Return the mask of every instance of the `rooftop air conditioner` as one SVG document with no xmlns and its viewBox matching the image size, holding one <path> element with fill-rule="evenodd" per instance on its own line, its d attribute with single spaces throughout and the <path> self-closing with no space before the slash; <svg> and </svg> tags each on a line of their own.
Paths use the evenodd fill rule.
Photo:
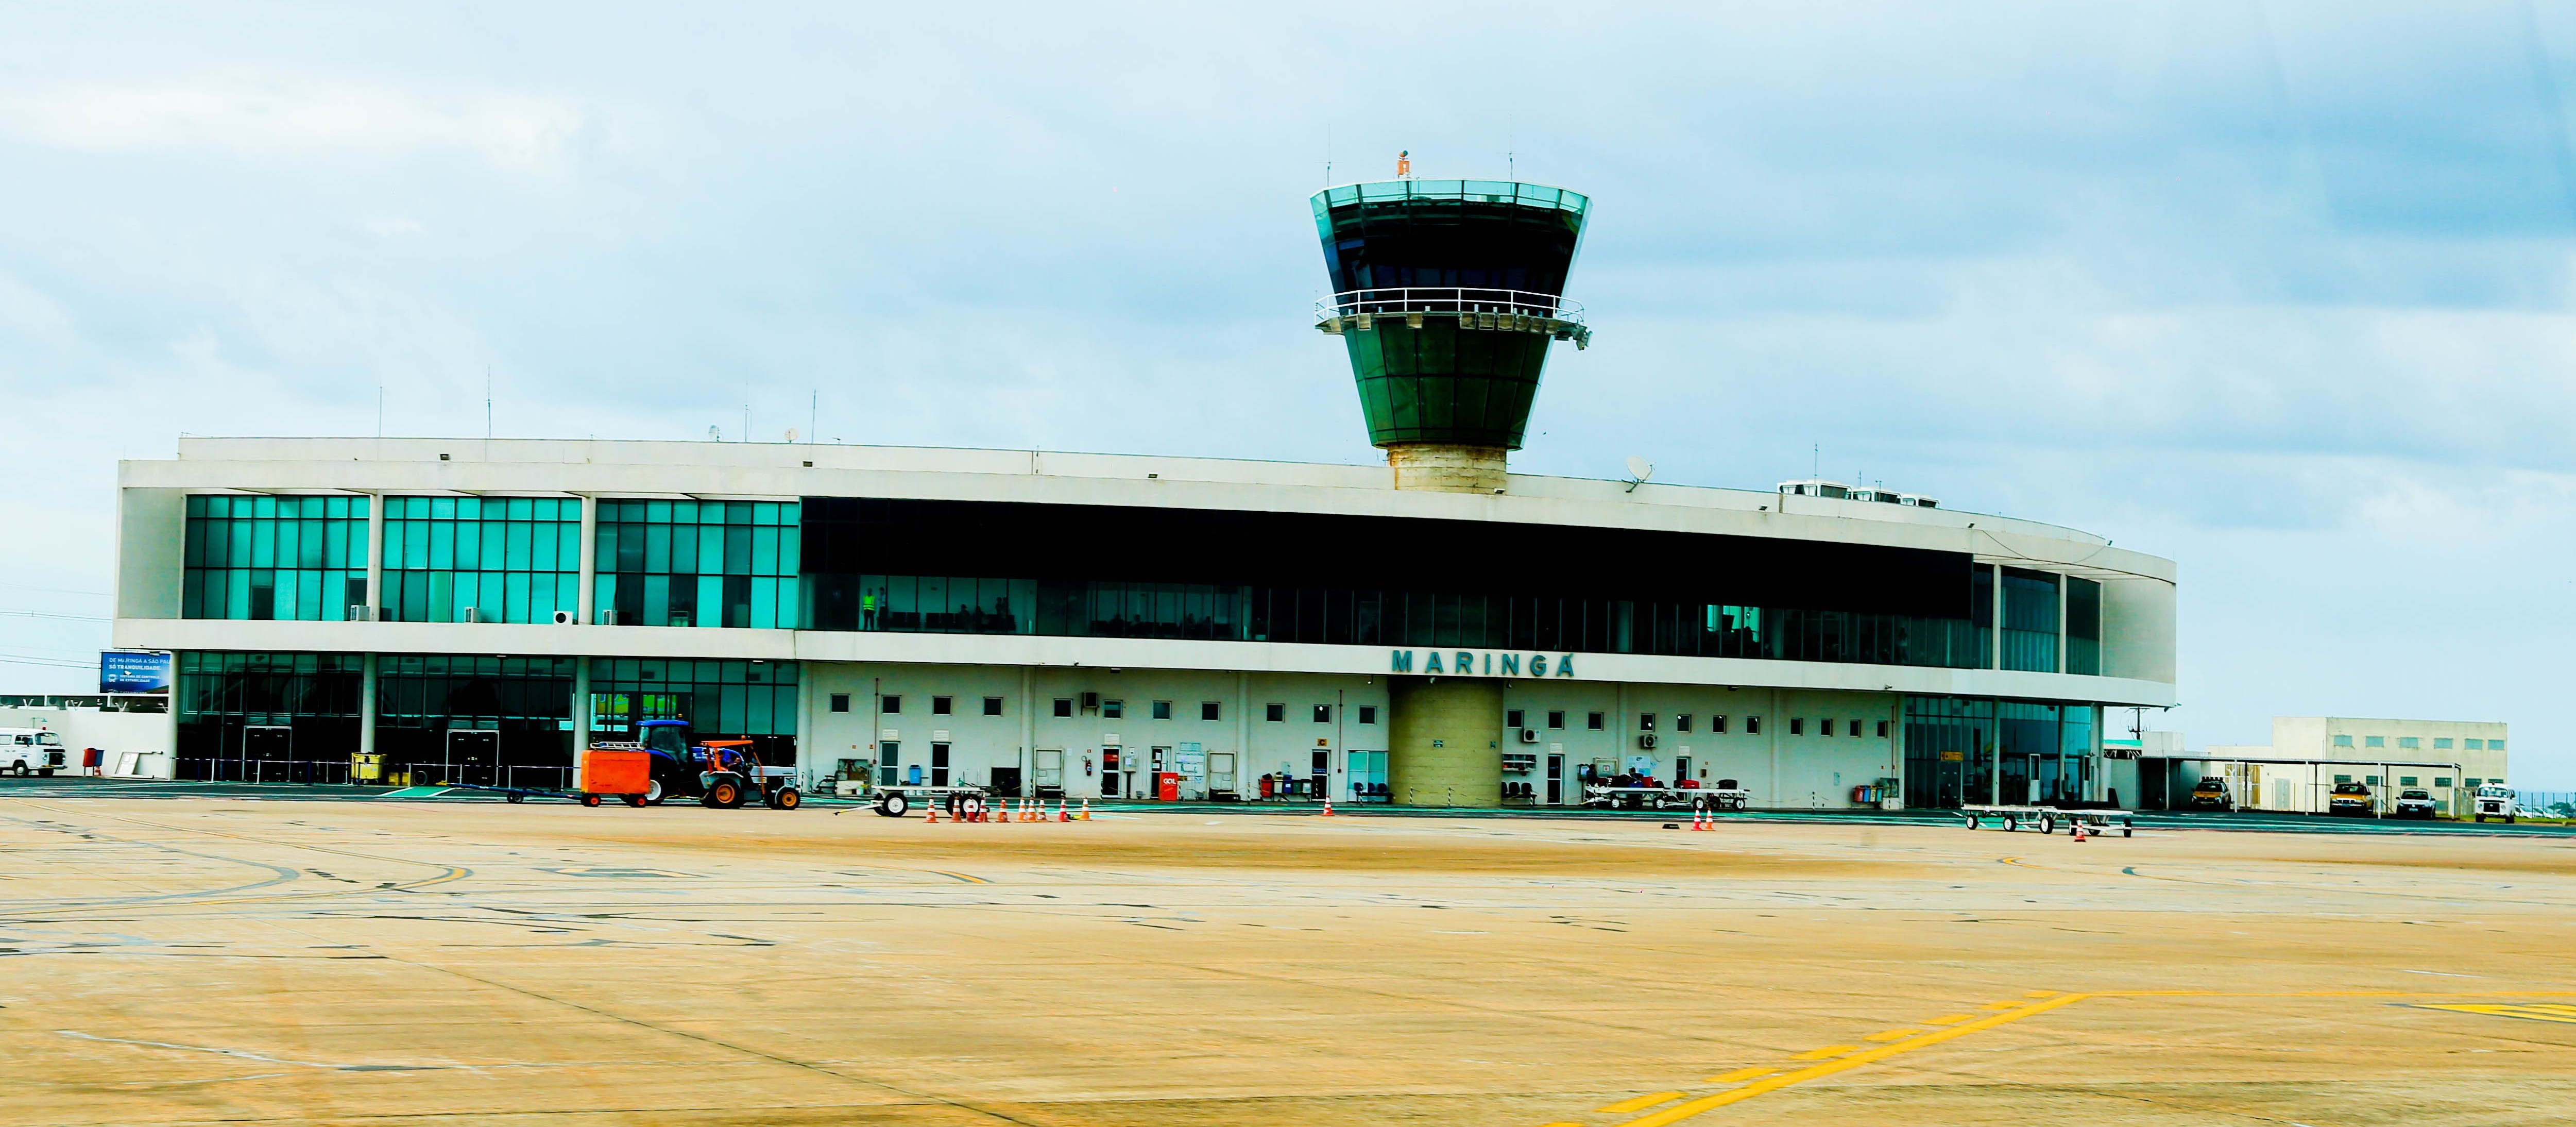
<svg viewBox="0 0 2576 1127">
<path fill-rule="evenodd" d="M 558 610 L 553 613 L 553 622 L 557 625 L 570 625 L 574 623 L 575 619 L 573 612 L 562 610 Z"/>
<path fill-rule="evenodd" d="M 354 622 L 376 621 L 376 608 L 363 604 L 350 604 L 347 608 L 346 620 Z"/>
<path fill-rule="evenodd" d="M 597 617 L 597 624 L 606 625 L 619 625 L 619 612 L 613 609 L 599 611 Z"/>
<path fill-rule="evenodd" d="M 480 623 L 486 620 L 479 608 L 469 606 L 464 608 L 461 617 L 461 621 L 467 623 Z"/>
<path fill-rule="evenodd" d="M 1519 743 L 1528 744 L 1537 744 L 1540 740 L 1539 732 L 1535 729 L 1528 728 L 1521 728 L 1518 732 Z"/>
<path fill-rule="evenodd" d="M 1638 746 L 1642 750 L 1652 750 L 1657 747 L 1658 737 L 1653 734 L 1641 734 L 1637 738 Z"/>
</svg>

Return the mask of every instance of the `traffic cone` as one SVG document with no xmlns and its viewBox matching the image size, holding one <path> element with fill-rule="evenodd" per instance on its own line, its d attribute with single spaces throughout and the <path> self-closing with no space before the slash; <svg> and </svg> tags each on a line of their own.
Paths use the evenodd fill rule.
<svg viewBox="0 0 2576 1127">
<path fill-rule="evenodd" d="M 1707 814 L 1704 810 L 1695 809 L 1693 823 L 1691 828 L 1693 832 L 1708 832 L 1712 830 Z"/>
<path fill-rule="evenodd" d="M 2071 827 L 2071 838 L 2078 843 L 2083 842 L 2089 835 L 2085 824 L 2077 820 Z"/>
<path fill-rule="evenodd" d="M 1084 798 L 1080 811 L 1075 820 L 1091 821 L 1091 815 L 1088 798 Z"/>
<path fill-rule="evenodd" d="M 1064 801 L 1059 797 L 1058 806 L 1056 812 L 1056 822 L 1062 823 L 1070 821 L 1067 812 Z"/>
<path fill-rule="evenodd" d="M 1323 807 L 1319 816 L 1328 817 L 1336 816 L 1332 807 L 1332 802 L 1328 793 L 1324 798 L 1323 803 Z"/>
<path fill-rule="evenodd" d="M 937 824 L 939 821 L 937 803 L 929 803 L 924 805 L 926 811 L 925 824 Z"/>
<path fill-rule="evenodd" d="M 1037 820 L 1030 808 L 1030 804 L 1025 801 L 1017 802 L 1018 812 L 1018 820 L 1022 822 L 1033 822 Z"/>
</svg>

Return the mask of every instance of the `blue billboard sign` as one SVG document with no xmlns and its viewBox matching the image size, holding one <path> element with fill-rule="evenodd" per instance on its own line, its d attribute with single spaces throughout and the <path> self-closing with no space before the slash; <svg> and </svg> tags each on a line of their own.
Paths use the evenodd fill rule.
<svg viewBox="0 0 2576 1127">
<path fill-rule="evenodd" d="M 104 651 L 101 656 L 99 691 L 103 694 L 143 694 L 168 692 L 171 686 L 172 655 L 166 652 Z"/>
</svg>

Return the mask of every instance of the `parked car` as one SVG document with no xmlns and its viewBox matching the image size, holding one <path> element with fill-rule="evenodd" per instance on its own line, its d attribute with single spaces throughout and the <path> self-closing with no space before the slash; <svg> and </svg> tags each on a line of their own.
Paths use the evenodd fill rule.
<svg viewBox="0 0 2576 1127">
<path fill-rule="evenodd" d="M 2228 812 L 2233 809 L 2232 795 L 2224 777 L 2208 776 L 2201 779 L 2194 788 L 2187 806 L 2192 809 L 2212 809 Z"/>
<path fill-rule="evenodd" d="M 2435 818 L 2437 813 L 2437 804 L 2427 790 L 2420 788 L 2408 788 L 2402 790 L 2395 804 L 2394 816 L 2400 818 L 2415 818 L 2429 820 Z"/>
<path fill-rule="evenodd" d="M 2513 790 L 2500 785 L 2487 784 L 2480 786 L 2473 801 L 2475 820 L 2482 823 L 2492 817 L 2499 818 L 2509 824 L 2515 822 L 2518 811 Z"/>
<path fill-rule="evenodd" d="M 2339 782 L 2333 785 L 2329 798 L 2329 814 L 2339 816 L 2377 816 L 2375 800 L 2370 787 L 2366 784 L 2358 782 Z"/>
</svg>

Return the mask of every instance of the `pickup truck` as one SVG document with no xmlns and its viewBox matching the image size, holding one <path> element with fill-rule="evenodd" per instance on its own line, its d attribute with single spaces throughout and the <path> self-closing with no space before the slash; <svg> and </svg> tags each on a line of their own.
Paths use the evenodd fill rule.
<svg viewBox="0 0 2576 1127">
<path fill-rule="evenodd" d="M 2369 785 L 2359 782 L 2339 782 L 2334 784 L 2329 797 L 2329 814 L 2337 816 L 2376 816 L 2375 800 Z"/>
</svg>

